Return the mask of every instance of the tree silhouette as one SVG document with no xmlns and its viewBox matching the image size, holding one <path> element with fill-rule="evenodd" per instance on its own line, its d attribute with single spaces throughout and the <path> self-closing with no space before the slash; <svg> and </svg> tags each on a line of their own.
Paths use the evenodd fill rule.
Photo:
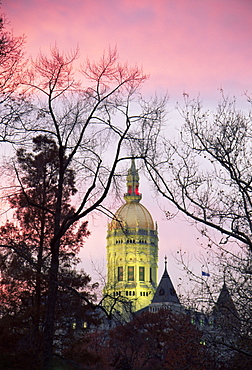
<svg viewBox="0 0 252 370">
<path fill-rule="evenodd" d="M 15 37 L 12 32 L 7 29 L 7 21 L 4 15 L 0 15 L 0 142 L 17 142 L 17 136 L 14 129 L 20 126 L 18 123 L 25 111 L 26 114 L 28 108 L 27 104 L 27 100 L 24 96 L 20 94 L 22 90 L 21 87 L 22 77 L 24 70 L 24 50 L 25 36 Z"/>
<path fill-rule="evenodd" d="M 155 139 L 160 129 L 165 107 L 165 99 L 152 99 L 147 102 L 140 96 L 140 88 L 147 77 L 136 67 L 131 68 L 126 64 L 119 64 L 116 50 L 111 50 L 95 63 L 88 61 L 80 70 L 78 75 L 74 73 L 74 63 L 76 63 L 77 53 L 68 54 L 60 53 L 58 49 L 54 46 L 49 57 L 41 54 L 24 75 L 22 83 L 26 88 L 23 96 L 25 100 L 29 96 L 29 102 L 24 119 L 12 120 L 8 126 L 8 130 L 14 130 L 19 140 L 23 140 L 23 144 L 29 145 L 31 137 L 43 135 L 56 142 L 57 174 L 55 186 L 55 198 L 51 227 L 53 231 L 50 237 L 48 260 L 49 281 L 46 296 L 47 303 L 43 331 L 43 340 L 44 352 L 43 361 L 45 369 L 50 369 L 52 363 L 57 295 L 60 285 L 59 278 L 62 244 L 67 237 L 69 231 L 90 213 L 97 210 L 111 216 L 105 205 L 105 201 L 116 180 L 122 173 L 123 169 L 121 165 L 122 161 L 133 156 L 136 140 L 141 140 L 145 148 L 152 150 L 155 145 Z M 68 189 L 74 190 L 68 183 L 70 169 L 74 169 L 78 186 L 78 195 L 75 209 L 66 207 L 64 198 Z M 40 208 L 42 215 L 45 211 L 50 214 L 50 208 L 38 207 L 37 203 L 31 200 L 26 188 L 22 187 L 24 198 L 29 201 L 31 207 Z M 20 178 L 17 170 L 17 177 Z"/>
<path fill-rule="evenodd" d="M 33 364 L 41 355 L 41 347 L 42 329 L 45 318 L 45 310 L 47 305 L 46 294 L 48 287 L 48 274 L 50 263 L 50 243 L 53 233 L 53 215 L 54 217 L 57 191 L 58 166 L 57 147 L 55 141 L 44 135 L 33 138 L 33 151 L 29 152 L 21 147 L 17 152 L 17 161 L 15 168 L 19 182 L 19 189 L 16 194 L 9 196 L 9 202 L 14 212 L 14 220 L 3 225 L 0 230 L 1 247 L 1 296 L 0 305 L 2 322 L 9 320 L 9 327 L 5 324 L 5 333 L 1 340 L 4 349 L 9 340 L 17 343 L 9 347 L 8 351 L 16 350 L 16 356 L 23 356 Z M 70 321 L 80 309 L 81 303 L 77 297 L 69 292 L 69 286 L 92 300 L 88 287 L 91 279 L 83 271 L 79 273 L 74 269 L 78 262 L 78 254 L 88 235 L 87 221 L 75 226 L 70 227 L 62 239 L 59 254 L 60 267 L 58 280 L 61 285 L 57 302 L 57 323 Z M 74 209 L 70 204 L 70 197 L 76 193 L 74 170 L 68 169 L 65 178 L 65 185 L 62 198 L 64 203 L 62 215 L 73 213 Z M 15 341 L 11 333 L 14 326 L 16 326 Z M 9 336 L 5 335 L 7 326 L 9 330 Z M 68 301 L 67 305 L 63 304 L 64 300 Z M 22 349 L 18 350 L 20 342 Z"/>
<path fill-rule="evenodd" d="M 184 368 L 197 369 L 211 369 L 211 357 L 207 350 L 206 346 L 202 345 L 202 339 L 203 333 L 196 328 L 196 326 L 190 323 L 190 319 L 184 314 L 172 312 L 167 309 L 160 309 L 159 313 L 152 313 L 146 312 L 136 316 L 132 321 L 122 325 L 118 325 L 113 329 L 107 332 L 85 333 L 85 336 L 81 337 L 77 343 L 73 343 L 72 348 L 70 348 L 70 356 L 75 363 L 87 366 L 91 369 L 101 368 L 106 369 L 180 369 Z"/>
</svg>

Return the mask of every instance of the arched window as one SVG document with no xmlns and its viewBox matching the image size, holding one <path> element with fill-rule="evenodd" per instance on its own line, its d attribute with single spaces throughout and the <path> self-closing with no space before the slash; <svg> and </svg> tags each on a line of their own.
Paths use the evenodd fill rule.
<svg viewBox="0 0 252 370">
<path fill-rule="evenodd" d="M 124 267 L 120 266 L 118 268 L 118 281 L 123 281 L 123 268 Z"/>
<path fill-rule="evenodd" d="M 134 281 L 134 266 L 128 266 L 128 281 Z"/>
<path fill-rule="evenodd" d="M 145 281 L 145 271 L 144 267 L 141 267 L 140 265 L 139 270 L 139 281 Z"/>
</svg>

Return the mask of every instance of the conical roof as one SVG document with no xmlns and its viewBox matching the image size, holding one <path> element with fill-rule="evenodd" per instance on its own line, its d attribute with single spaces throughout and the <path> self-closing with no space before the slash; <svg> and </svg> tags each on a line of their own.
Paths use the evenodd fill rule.
<svg viewBox="0 0 252 370">
<path fill-rule="evenodd" d="M 157 288 L 155 294 L 153 298 L 152 303 L 175 303 L 180 304 L 180 303 L 175 290 L 172 283 L 167 271 L 167 266 L 166 256 L 165 259 L 165 269 L 163 275 Z"/>
<path fill-rule="evenodd" d="M 228 312 L 228 316 L 233 316 L 237 317 L 238 315 L 236 308 L 229 291 L 225 283 L 225 281 L 220 292 L 220 293 L 215 306 L 213 310 L 213 313 L 216 314 L 219 312 L 219 313 L 223 313 L 227 314 Z"/>
<path fill-rule="evenodd" d="M 224 281 L 220 294 L 214 307 L 212 312 L 214 317 L 215 325 L 221 330 L 227 334 L 232 334 L 230 333 L 236 334 L 240 331 L 241 325 L 240 319 L 234 303 L 229 291 Z"/>
</svg>

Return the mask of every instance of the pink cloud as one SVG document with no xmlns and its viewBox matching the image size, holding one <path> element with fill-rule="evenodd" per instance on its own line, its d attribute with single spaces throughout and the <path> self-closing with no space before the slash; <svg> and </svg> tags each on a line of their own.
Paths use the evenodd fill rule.
<svg viewBox="0 0 252 370">
<path fill-rule="evenodd" d="M 199 90 L 216 89 L 221 84 L 239 86 L 242 90 L 248 81 L 252 48 L 251 42 L 252 6 L 250 2 L 224 1 L 170 1 L 161 0 L 156 2 L 147 0 L 141 1 L 126 0 L 94 1 L 90 2 L 61 0 L 52 2 L 48 0 L 38 1 L 21 1 L 9 0 L 5 8 L 8 15 L 17 34 L 23 33 L 27 35 L 27 52 L 36 54 L 39 49 L 47 51 L 55 42 L 63 49 L 75 48 L 79 44 L 82 56 L 98 57 L 109 46 L 117 45 L 122 60 L 143 65 L 145 72 L 152 74 L 152 80 L 157 89 L 167 87 L 171 94 L 173 89 L 190 88 Z"/>
</svg>

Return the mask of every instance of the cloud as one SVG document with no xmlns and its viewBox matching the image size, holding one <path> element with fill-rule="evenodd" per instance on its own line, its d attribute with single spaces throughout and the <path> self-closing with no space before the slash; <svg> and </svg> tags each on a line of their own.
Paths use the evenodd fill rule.
<svg viewBox="0 0 252 370">
<path fill-rule="evenodd" d="M 82 60 L 86 58 L 97 59 L 106 50 L 110 47 L 117 46 L 122 61 L 142 66 L 145 72 L 151 75 L 151 84 L 147 86 L 154 91 L 163 91 L 168 90 L 171 96 L 181 94 L 185 89 L 193 94 L 216 92 L 220 86 L 229 93 L 242 93 L 250 88 L 251 84 L 250 62 L 252 58 L 252 28 L 252 5 L 251 1 L 222 0 L 193 0 L 189 2 L 182 0 L 161 0 L 154 2 L 150 0 L 95 0 L 91 1 L 73 0 L 56 0 L 52 3 L 48 0 L 8 0 L 4 7 L 16 34 L 27 34 L 27 54 L 37 55 L 39 51 L 48 52 L 51 46 L 57 43 L 60 49 L 68 51 L 79 46 Z"/>
</svg>

